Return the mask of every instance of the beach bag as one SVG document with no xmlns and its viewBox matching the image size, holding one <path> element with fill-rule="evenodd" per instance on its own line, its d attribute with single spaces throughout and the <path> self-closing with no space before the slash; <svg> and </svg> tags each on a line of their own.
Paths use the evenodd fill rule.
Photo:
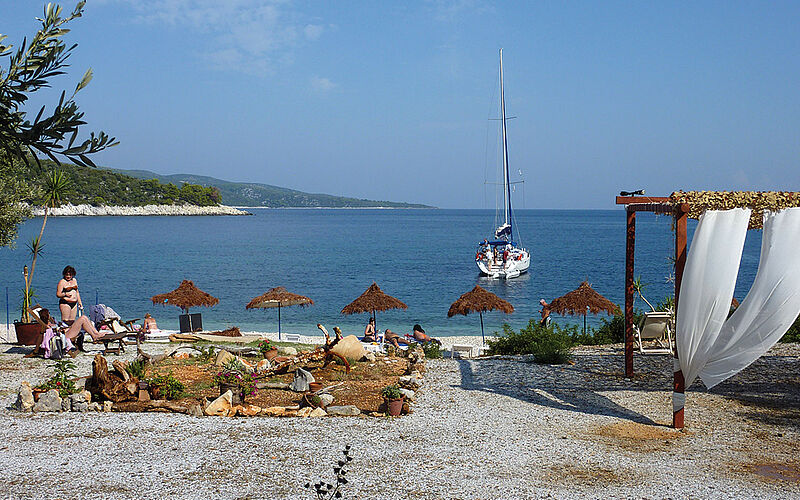
<svg viewBox="0 0 800 500">
<path fill-rule="evenodd" d="M 49 359 L 59 360 L 63 358 L 65 353 L 64 344 L 62 339 L 60 335 L 54 335 L 49 342 L 49 346 L 50 354 Z"/>
</svg>

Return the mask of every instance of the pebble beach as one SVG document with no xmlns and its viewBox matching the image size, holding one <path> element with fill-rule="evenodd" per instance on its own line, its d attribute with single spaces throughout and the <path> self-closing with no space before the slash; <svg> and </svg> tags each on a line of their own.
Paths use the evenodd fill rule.
<svg viewBox="0 0 800 500">
<path fill-rule="evenodd" d="M 573 365 L 536 365 L 523 356 L 431 360 L 411 415 L 395 419 L 370 417 L 286 418 L 249 418 L 199 417 L 161 413 L 21 413 L 9 409 L 21 380 L 37 383 L 48 375 L 47 361 L 21 358 L 27 349 L 0 344 L 1 454 L 6 498 L 313 498 L 303 483 L 333 479 L 332 469 L 347 444 L 353 457 L 343 498 L 407 499 L 465 498 L 787 498 L 800 496 L 800 471 L 797 458 L 800 427 L 800 344 L 780 344 L 734 378 L 708 392 L 697 382 L 687 392 L 686 431 L 671 430 L 670 357 L 636 355 L 634 379 L 624 379 L 621 345 L 574 348 Z M 76 358 L 81 374 L 91 372 L 92 351 Z M 480 338 L 453 337 L 449 342 L 480 343 Z M 147 352 L 162 352 L 168 345 L 145 344 Z M 133 348 L 121 357 L 132 358 Z"/>
</svg>

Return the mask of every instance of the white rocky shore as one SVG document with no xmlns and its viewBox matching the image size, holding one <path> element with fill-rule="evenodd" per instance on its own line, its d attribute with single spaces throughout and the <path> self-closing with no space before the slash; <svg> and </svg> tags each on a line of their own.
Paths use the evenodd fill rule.
<svg viewBox="0 0 800 500">
<path fill-rule="evenodd" d="M 348 443 L 353 457 L 343 498 L 376 499 L 611 498 L 800 498 L 800 467 L 797 456 L 800 431 L 800 344 L 779 344 L 744 371 L 710 391 L 695 383 L 687 393 L 685 432 L 670 429 L 671 359 L 667 356 L 635 356 L 635 378 L 624 379 L 621 345 L 575 348 L 573 365 L 538 365 L 521 356 L 431 360 L 412 415 L 395 419 L 367 417 L 291 418 L 231 418 L 159 413 L 23 413 L 9 410 L 22 379 L 37 383 L 48 374 L 49 361 L 21 358 L 29 349 L 0 343 L 0 466 L 3 470 L 3 498 L 314 498 L 302 487 L 306 481 L 333 480 L 332 468 Z M 77 357 L 79 372 L 89 373 L 93 352 Z M 145 351 L 159 353 L 169 346 L 145 343 Z M 133 348 L 120 358 L 131 358 Z M 474 343 L 462 337 L 457 343 Z"/>
<path fill-rule="evenodd" d="M 49 210 L 49 216 L 184 216 L 225 215 L 251 215 L 249 212 L 228 206 L 220 205 L 216 206 L 176 205 L 162 205 L 128 206 L 93 206 L 85 204 L 77 205 L 68 204 Z M 33 208 L 34 216 L 43 216 L 44 208 Z"/>
</svg>

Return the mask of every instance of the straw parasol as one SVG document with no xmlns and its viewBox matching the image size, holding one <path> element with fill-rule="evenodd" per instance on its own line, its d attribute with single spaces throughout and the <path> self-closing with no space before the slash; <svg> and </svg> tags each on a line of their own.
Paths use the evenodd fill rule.
<svg viewBox="0 0 800 500">
<path fill-rule="evenodd" d="M 384 311 L 392 309 L 407 309 L 407 305 L 401 301 L 383 292 L 374 281 L 368 289 L 353 301 L 342 309 L 342 314 L 369 313 L 374 319 L 376 311 Z M 376 332 L 378 331 L 376 322 Z"/>
<path fill-rule="evenodd" d="M 619 307 L 595 291 L 587 281 L 583 281 L 578 288 L 550 302 L 549 307 L 551 311 L 561 315 L 584 315 L 584 335 L 586 332 L 586 319 L 587 311 L 595 315 L 602 312 L 612 315 L 619 310 Z"/>
<path fill-rule="evenodd" d="M 483 324 L 482 313 L 494 310 L 498 310 L 504 313 L 509 314 L 514 311 L 514 307 L 508 302 L 502 299 L 493 293 L 488 291 L 477 285 L 472 290 L 461 295 L 450 307 L 448 313 L 448 318 L 457 314 L 466 315 L 472 312 L 479 312 L 481 324 L 482 339 L 485 345 L 484 325 Z"/>
<path fill-rule="evenodd" d="M 182 309 L 187 315 L 189 307 L 194 307 L 203 306 L 210 307 L 220 303 L 218 299 L 199 289 L 190 280 L 183 280 L 178 288 L 170 292 L 151 297 L 153 304 L 159 304 L 163 305 L 168 304 L 176 306 Z"/>
<path fill-rule="evenodd" d="M 263 308 L 278 308 L 278 338 L 281 339 L 281 328 L 280 311 L 281 307 L 296 305 L 303 307 L 314 304 L 313 300 L 307 297 L 289 292 L 283 287 L 275 287 L 263 294 L 254 298 L 246 305 L 246 309 Z"/>
</svg>

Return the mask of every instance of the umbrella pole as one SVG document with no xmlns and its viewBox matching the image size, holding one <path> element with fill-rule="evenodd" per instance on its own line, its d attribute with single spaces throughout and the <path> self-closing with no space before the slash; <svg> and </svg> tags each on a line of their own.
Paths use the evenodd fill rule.
<svg viewBox="0 0 800 500">
<path fill-rule="evenodd" d="M 279 303 L 278 308 L 278 332 L 279 340 L 281 340 L 281 321 L 280 310 L 281 308 Z"/>
<path fill-rule="evenodd" d="M 482 312 L 479 312 L 480 319 L 481 325 L 482 340 L 483 344 L 481 345 L 485 345 L 485 344 L 484 325 L 482 317 Z"/>
<path fill-rule="evenodd" d="M 584 314 L 584 326 L 583 331 L 584 337 L 586 334 L 586 314 Z"/>
</svg>

